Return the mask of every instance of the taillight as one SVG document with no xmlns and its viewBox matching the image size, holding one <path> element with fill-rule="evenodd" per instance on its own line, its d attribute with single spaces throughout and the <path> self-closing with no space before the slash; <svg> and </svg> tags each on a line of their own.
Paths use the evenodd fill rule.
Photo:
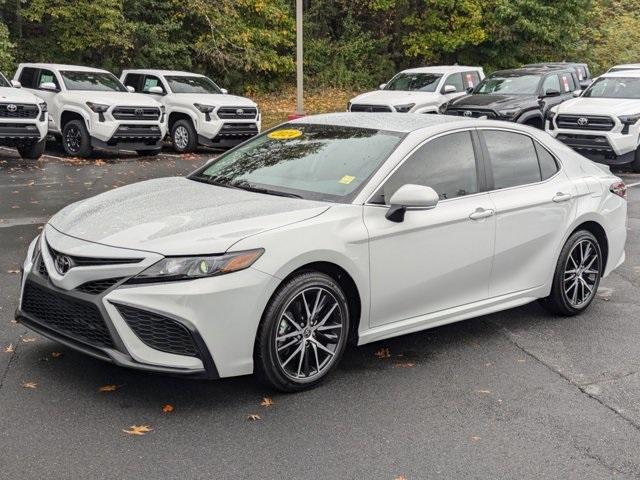
<svg viewBox="0 0 640 480">
<path fill-rule="evenodd" d="M 620 181 L 615 183 L 611 185 L 609 190 L 613 193 L 624 199 L 626 199 L 626 194 L 627 188 L 624 182 Z"/>
</svg>

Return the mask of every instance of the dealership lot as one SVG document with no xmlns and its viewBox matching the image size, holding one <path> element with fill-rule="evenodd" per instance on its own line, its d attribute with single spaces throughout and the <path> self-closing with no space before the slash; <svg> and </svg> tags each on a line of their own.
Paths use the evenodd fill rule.
<svg viewBox="0 0 640 480">
<path fill-rule="evenodd" d="M 17 301 L 18 270 L 27 245 L 50 215 L 69 203 L 132 182 L 169 175 L 186 175 L 217 152 L 182 156 L 167 150 L 161 156 L 142 159 L 135 154 L 97 154 L 89 160 L 66 159 L 55 149 L 36 163 L 20 160 L 12 150 L 0 150 L 0 426 L 0 473 L 9 478 L 117 477 L 122 478 L 332 478 L 375 479 L 474 478 L 632 478 L 640 476 L 640 304 L 640 186 L 629 188 L 629 234 L 626 263 L 602 283 L 598 300 L 583 316 L 572 318 L 552 318 L 535 304 L 440 328 L 348 350 L 339 370 L 329 382 L 314 390 L 294 395 L 274 394 L 259 387 L 250 377 L 210 382 L 158 376 L 117 368 L 59 346 L 11 322 Z M 153 430 L 143 436 L 130 436 L 122 431 L 132 425 L 149 425 Z M 628 184 L 640 183 L 640 175 L 620 174 Z M 273 406 L 260 405 L 264 396 L 272 397 Z M 104 385 L 116 385 L 115 391 L 99 392 Z M 173 412 L 162 412 L 167 403 L 174 407 Z M 246 420 L 255 413 L 260 420 Z"/>
</svg>

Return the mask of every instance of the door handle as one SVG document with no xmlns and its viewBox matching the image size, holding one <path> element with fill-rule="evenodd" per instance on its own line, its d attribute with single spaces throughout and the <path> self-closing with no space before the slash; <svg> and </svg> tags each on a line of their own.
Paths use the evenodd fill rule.
<svg viewBox="0 0 640 480">
<path fill-rule="evenodd" d="M 559 203 L 567 201 L 571 199 L 573 196 L 569 193 L 558 192 L 553 198 L 552 200 L 557 203 Z"/>
<path fill-rule="evenodd" d="M 469 218 L 473 220 L 479 220 L 487 218 L 493 216 L 495 212 L 493 209 L 487 209 L 479 208 L 472 212 L 469 216 Z"/>
</svg>

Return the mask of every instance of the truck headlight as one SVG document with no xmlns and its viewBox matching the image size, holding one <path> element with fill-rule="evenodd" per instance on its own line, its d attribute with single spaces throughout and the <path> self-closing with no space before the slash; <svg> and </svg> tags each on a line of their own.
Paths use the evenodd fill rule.
<svg viewBox="0 0 640 480">
<path fill-rule="evenodd" d="M 632 115 L 627 115 L 619 116 L 618 118 L 623 125 L 623 129 L 621 133 L 624 134 L 628 134 L 629 132 L 629 128 L 630 126 L 635 124 L 640 118 L 640 114 L 634 114 Z"/>
<path fill-rule="evenodd" d="M 45 116 L 48 110 L 47 108 L 47 104 L 46 102 L 42 102 L 40 103 L 39 104 L 40 112 L 40 117 L 39 121 L 43 122 L 44 120 L 45 122 Z"/>
<path fill-rule="evenodd" d="M 504 110 L 501 110 L 498 112 L 500 116 L 508 119 L 512 119 L 519 113 L 520 109 L 508 109 Z"/>
<path fill-rule="evenodd" d="M 401 113 L 407 113 L 415 106 L 415 102 L 410 104 L 398 105 L 394 106 L 396 112 Z"/>
<path fill-rule="evenodd" d="M 87 105 L 93 112 L 98 113 L 104 113 L 108 110 L 110 106 L 105 104 L 101 104 L 92 102 L 86 102 Z"/>
<path fill-rule="evenodd" d="M 245 251 L 235 252 L 219 255 L 179 257 L 167 257 L 156 263 L 128 281 L 129 284 L 186 280 L 216 276 L 243 270 L 249 267 L 264 253 L 264 248 Z"/>
<path fill-rule="evenodd" d="M 207 122 L 211 120 L 210 114 L 215 110 L 215 106 L 207 105 L 196 103 L 194 103 L 194 106 L 201 112 L 205 114 L 205 118 Z"/>
</svg>

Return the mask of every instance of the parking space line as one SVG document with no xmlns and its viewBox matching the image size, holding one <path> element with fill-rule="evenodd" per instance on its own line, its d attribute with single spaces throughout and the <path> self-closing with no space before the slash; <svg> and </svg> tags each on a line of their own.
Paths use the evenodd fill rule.
<svg viewBox="0 0 640 480">
<path fill-rule="evenodd" d="M 638 182 L 631 184 L 627 184 L 626 187 L 628 188 L 633 187 L 640 186 L 640 182 Z"/>
</svg>

